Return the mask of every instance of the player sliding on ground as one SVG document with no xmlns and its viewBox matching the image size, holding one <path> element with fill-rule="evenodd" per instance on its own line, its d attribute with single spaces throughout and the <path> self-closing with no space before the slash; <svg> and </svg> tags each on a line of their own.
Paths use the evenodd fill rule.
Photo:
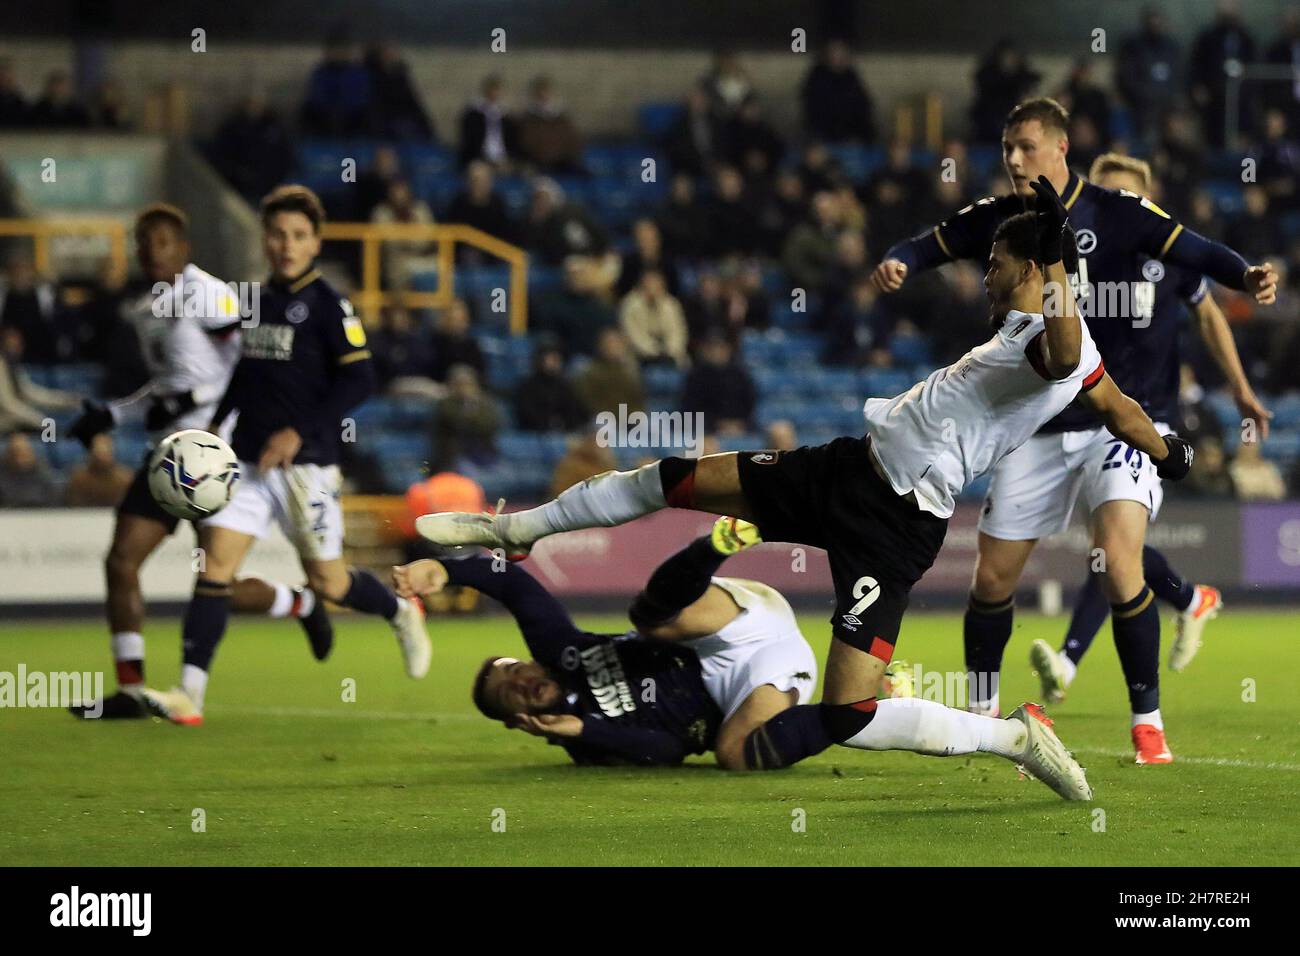
<svg viewBox="0 0 1300 956">
<path fill-rule="evenodd" d="M 1083 770 L 1064 748 L 1037 705 L 1022 705 L 1006 720 L 958 711 L 930 701 L 875 700 L 882 673 L 892 656 L 911 588 L 934 562 L 960 491 L 1080 395 L 1113 430 L 1157 461 L 1163 475 L 1180 479 L 1190 467 L 1191 448 L 1175 437 L 1162 438 L 1139 406 L 1116 389 L 1074 307 L 1061 257 L 1073 243 L 1064 206 L 1046 178 L 1038 181 L 1040 212 L 1013 216 L 998 227 L 985 276 L 994 337 L 897 397 L 866 402 L 867 435 L 784 452 L 727 453 L 694 460 L 672 457 L 630 472 L 609 472 L 574 486 L 538 509 L 495 516 L 450 513 L 423 516 L 416 523 L 421 535 L 443 545 L 483 545 L 522 558 L 538 539 L 568 530 L 621 524 L 669 506 L 736 515 L 756 524 L 765 540 L 809 544 L 827 550 L 837 600 L 822 704 L 791 707 L 749 734 L 743 749 L 747 767 L 786 766 L 836 744 L 865 749 L 902 749 L 937 755 L 984 750 L 1016 759 L 1067 800 L 1091 798 Z"/>
<path fill-rule="evenodd" d="M 348 567 L 342 556 L 344 534 L 338 463 L 345 416 L 374 390 L 373 364 L 362 326 L 349 303 L 326 282 L 314 264 L 320 249 L 324 210 L 317 196 L 305 187 L 290 185 L 274 189 L 261 204 L 264 245 L 271 269 L 270 280 L 260 287 L 258 322 L 243 332 L 240 358 L 227 389 L 211 418 L 210 430 L 217 431 L 230 414 L 238 413 L 231 444 L 240 461 L 242 478 L 227 506 L 198 525 L 205 561 L 184 619 L 181 686 L 169 691 L 143 690 L 145 705 L 155 714 L 184 725 L 200 724 L 210 665 L 227 626 L 234 577 L 250 548 L 276 522 L 296 550 L 314 593 L 359 612 L 383 617 L 395 632 L 409 677 L 426 675 L 432 654 L 422 612 L 416 603 L 400 599 L 367 570 Z"/>
<path fill-rule="evenodd" d="M 727 558 L 760 541 L 754 525 L 724 516 L 711 531 L 666 560 L 655 570 L 628 610 L 634 631 L 615 635 L 580 631 L 558 600 L 520 566 L 481 556 L 441 561 L 426 559 L 393 569 L 398 594 L 408 598 L 436 593 L 448 586 L 468 586 L 503 604 L 515 619 L 534 660 L 497 656 L 487 658 L 474 680 L 472 697 L 483 715 L 557 743 L 579 764 L 628 763 L 672 766 L 689 755 L 713 750 L 721 767 L 745 770 L 743 747 L 748 736 L 775 714 L 813 699 L 817 674 L 816 660 L 785 599 L 777 590 L 755 581 L 715 576 Z"/>
<path fill-rule="evenodd" d="M 142 210 L 135 222 L 137 257 L 150 291 L 128 298 L 122 310 L 135 330 L 151 380 L 131 396 L 103 405 L 90 401 L 71 429 L 71 434 L 89 448 L 96 436 L 112 429 L 119 422 L 142 414 L 151 450 L 165 437 L 184 428 L 206 427 L 239 359 L 241 315 L 230 288 L 189 261 L 188 219 L 180 208 L 157 203 Z M 76 717 L 110 719 L 145 718 L 149 714 L 143 702 L 145 643 L 142 633 L 146 608 L 140 582 L 140 567 L 177 527 L 180 520 L 165 511 L 153 500 L 148 483 L 149 451 L 117 509 L 111 546 L 105 559 L 106 609 L 119 690 L 103 699 L 68 708 Z M 232 610 L 297 618 L 306 632 L 316 658 L 324 660 L 332 647 L 333 631 L 323 603 L 310 589 L 244 577 L 232 583 Z M 196 300 L 204 305 L 198 315 L 185 307 Z M 168 290 L 158 297 L 151 289 L 160 283 Z M 171 303 L 158 302 L 169 295 Z"/>
</svg>

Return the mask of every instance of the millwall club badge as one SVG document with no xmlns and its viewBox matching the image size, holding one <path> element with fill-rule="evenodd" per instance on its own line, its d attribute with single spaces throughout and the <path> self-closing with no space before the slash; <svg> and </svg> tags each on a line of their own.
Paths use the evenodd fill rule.
<svg viewBox="0 0 1300 956">
<path fill-rule="evenodd" d="M 360 319 L 350 316 L 343 319 L 343 326 L 348 343 L 357 348 L 365 346 L 366 342 L 366 338 L 363 325 Z"/>
</svg>

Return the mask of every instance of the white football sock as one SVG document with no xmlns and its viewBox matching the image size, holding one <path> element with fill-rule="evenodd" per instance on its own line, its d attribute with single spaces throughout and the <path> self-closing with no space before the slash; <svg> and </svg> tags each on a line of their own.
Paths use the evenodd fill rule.
<svg viewBox="0 0 1300 956">
<path fill-rule="evenodd" d="M 1163 730 L 1163 724 L 1159 708 L 1151 712 L 1139 714 L 1135 712 L 1132 716 L 1131 726 L 1135 727 L 1141 724 L 1147 724 L 1152 725 L 1158 729 Z"/>
<path fill-rule="evenodd" d="M 1073 682 L 1077 672 L 1077 666 L 1074 661 L 1063 651 L 1057 653 L 1064 672 L 1063 684 L 1067 687 Z"/>
<path fill-rule="evenodd" d="M 126 660 L 132 661 L 137 660 L 143 661 L 145 656 L 145 644 L 143 636 L 138 632 L 118 632 L 111 635 L 111 648 L 115 662 Z M 119 690 L 138 698 L 142 692 L 143 682 L 131 683 L 119 683 Z"/>
<path fill-rule="evenodd" d="M 208 680 L 208 672 L 192 664 L 183 664 L 181 674 L 181 688 L 191 699 L 199 710 L 203 710 L 204 697 Z"/>
<path fill-rule="evenodd" d="M 1016 760 L 1023 752 L 1026 741 L 1026 730 L 1019 721 L 1003 720 L 960 711 L 935 702 L 914 697 L 879 700 L 873 720 L 861 731 L 841 745 L 867 750 L 905 750 L 928 755 L 945 756 L 978 752 L 988 752 Z"/>
<path fill-rule="evenodd" d="M 275 595 L 272 603 L 267 613 L 270 618 L 282 618 L 288 616 L 293 604 L 293 593 L 291 588 L 283 583 L 274 582 L 270 585 L 274 589 Z"/>
<path fill-rule="evenodd" d="M 553 500 L 535 508 L 500 516 L 498 520 L 501 536 L 512 543 L 529 544 L 550 534 L 601 526 L 615 526 L 667 507 L 657 462 L 632 471 L 603 473 L 571 486 Z"/>
<path fill-rule="evenodd" d="M 314 592 L 307 587 L 292 588 L 277 581 L 271 584 L 275 592 L 273 603 L 267 613 L 271 618 L 284 618 L 292 614 L 296 617 L 301 618 L 308 616 L 314 608 L 316 600 Z M 299 598 L 296 612 L 294 608 L 295 596 Z"/>
</svg>

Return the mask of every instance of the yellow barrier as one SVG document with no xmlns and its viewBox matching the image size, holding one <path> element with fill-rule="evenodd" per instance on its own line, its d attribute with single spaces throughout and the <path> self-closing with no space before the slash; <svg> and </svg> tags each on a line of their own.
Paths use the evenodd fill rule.
<svg viewBox="0 0 1300 956">
<path fill-rule="evenodd" d="M 325 240 L 358 241 L 362 243 L 362 285 L 353 297 L 368 320 L 375 320 L 380 308 L 386 305 L 400 305 L 412 308 L 443 308 L 454 299 L 455 243 L 463 242 L 507 262 L 510 266 L 508 309 L 510 329 L 513 335 L 523 335 L 527 328 L 527 252 L 470 226 L 408 223 L 335 223 L 324 224 L 322 235 Z M 380 249 L 383 241 L 423 241 L 437 244 L 438 288 L 432 292 L 392 292 L 383 290 Z"/>
<path fill-rule="evenodd" d="M 454 299 L 455 245 L 460 241 L 508 262 L 510 269 L 507 307 L 511 334 L 522 335 L 527 331 L 527 253 L 518 247 L 467 225 L 340 223 L 326 223 L 321 233 L 325 240 L 357 241 L 362 244 L 362 286 L 354 297 L 368 320 L 377 319 L 379 309 L 386 305 L 401 305 L 413 308 L 443 308 Z M 50 238 L 55 235 L 82 235 L 107 234 L 110 242 L 110 255 L 120 269 L 126 268 L 126 227 L 116 219 L 83 217 L 63 219 L 0 219 L 0 237 L 29 237 L 34 242 L 34 263 L 38 273 L 48 274 L 50 265 Z M 438 288 L 433 292 L 393 292 L 383 290 L 380 252 L 383 241 L 423 241 L 437 244 Z"/>
<path fill-rule="evenodd" d="M 39 274 L 48 275 L 50 271 L 50 238 L 55 235 L 84 235 L 107 234 L 109 238 L 111 256 L 119 271 L 126 268 L 126 229 L 121 221 L 107 218 L 82 217 L 62 219 L 0 219 L 0 237 L 27 237 L 32 239 L 34 244 L 34 265 Z"/>
</svg>

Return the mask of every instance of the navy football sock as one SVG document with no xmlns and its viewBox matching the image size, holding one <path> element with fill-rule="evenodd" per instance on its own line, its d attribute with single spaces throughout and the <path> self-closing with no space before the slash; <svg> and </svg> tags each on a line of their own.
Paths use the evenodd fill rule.
<svg viewBox="0 0 1300 956">
<path fill-rule="evenodd" d="M 194 593 L 183 620 L 183 663 L 207 671 L 227 625 L 231 592 L 231 585 L 200 579 L 195 584 Z"/>
<path fill-rule="evenodd" d="M 354 568 L 349 570 L 350 588 L 339 603 L 345 606 L 364 613 L 377 615 L 391 621 L 399 611 L 398 597 L 373 574 L 366 569 Z"/>
<path fill-rule="evenodd" d="M 1003 653 L 1012 633 L 1014 610 L 1014 596 L 991 602 L 982 601 L 971 594 L 964 619 L 963 632 L 966 664 L 970 683 L 968 693 L 973 702 L 989 702 L 996 699 Z"/>
<path fill-rule="evenodd" d="M 1160 619 L 1152 590 L 1144 585 L 1138 595 L 1131 600 L 1112 606 L 1112 624 L 1114 640 L 1128 689 L 1132 713 L 1149 713 L 1158 709 L 1159 703 L 1158 671 L 1159 659 Z"/>
<path fill-rule="evenodd" d="M 645 588 L 635 599 L 629 610 L 629 617 L 634 625 L 642 629 L 665 623 L 673 619 L 684 608 L 698 600 L 707 590 L 714 575 L 727 558 L 713 548 L 709 535 L 697 539 L 659 565 L 651 576 Z"/>
<path fill-rule="evenodd" d="M 1076 599 L 1062 650 L 1068 658 L 1077 665 L 1089 648 L 1110 612 L 1109 605 L 1105 597 L 1100 573 L 1090 572 Z"/>
<path fill-rule="evenodd" d="M 1190 606 L 1195 594 L 1195 587 L 1171 568 L 1165 556 L 1159 551 L 1149 546 L 1143 546 L 1143 569 L 1145 581 L 1158 598 L 1172 604 L 1179 612 L 1184 611 Z"/>
<path fill-rule="evenodd" d="M 743 746 L 744 758 L 747 768 L 753 770 L 770 770 L 783 768 L 811 756 L 821 753 L 832 745 L 850 739 L 862 730 L 874 718 L 876 701 L 870 699 L 847 705 L 799 705 L 778 713 L 750 734 Z"/>
</svg>

